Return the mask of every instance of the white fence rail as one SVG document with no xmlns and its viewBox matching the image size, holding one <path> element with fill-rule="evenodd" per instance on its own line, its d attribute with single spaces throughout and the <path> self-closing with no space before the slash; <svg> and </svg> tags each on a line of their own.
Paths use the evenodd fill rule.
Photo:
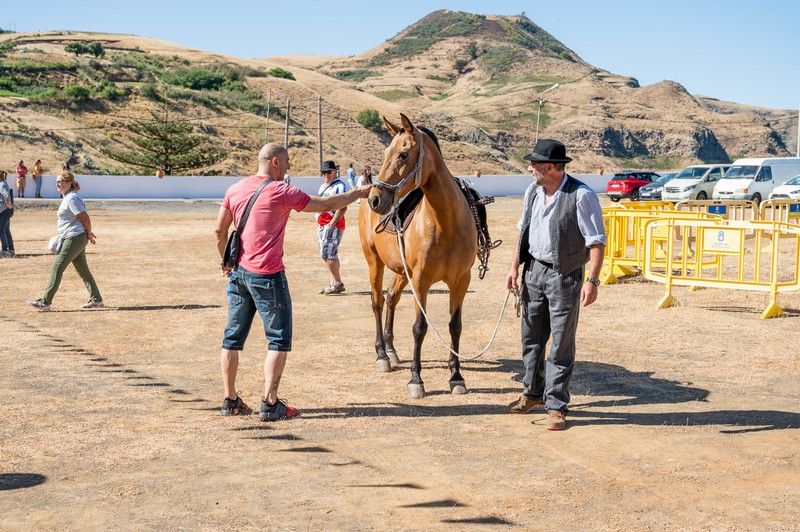
<svg viewBox="0 0 800 532">
<path fill-rule="evenodd" d="M 242 178 L 241 176 L 170 176 L 160 179 L 154 176 L 112 176 L 80 175 L 75 177 L 81 187 L 81 196 L 86 199 L 221 199 L 228 187 Z M 481 195 L 503 196 L 522 195 L 532 179 L 530 175 L 489 175 L 478 178 L 467 176 Z M 320 177 L 291 177 L 291 184 L 310 194 L 316 194 L 322 181 Z M 601 176 L 596 174 L 573 174 L 597 192 L 604 192 L 610 175 Z M 45 198 L 55 198 L 59 197 L 54 184 L 55 176 L 44 175 L 43 180 L 42 193 Z M 26 197 L 33 197 L 35 189 L 33 179 L 29 177 L 26 180 Z M 16 176 L 10 173 L 7 180 L 17 196 L 16 185 Z"/>
</svg>

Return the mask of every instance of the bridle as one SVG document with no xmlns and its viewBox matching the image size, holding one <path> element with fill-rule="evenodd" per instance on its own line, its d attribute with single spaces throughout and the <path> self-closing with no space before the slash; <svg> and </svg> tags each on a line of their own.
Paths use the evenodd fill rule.
<svg viewBox="0 0 800 532">
<path fill-rule="evenodd" d="M 399 201 L 397 197 L 397 191 L 403 188 L 409 181 L 412 177 L 416 176 L 414 189 L 419 188 L 422 176 L 421 172 L 421 168 L 424 157 L 424 140 L 422 137 L 422 133 L 418 131 L 417 139 L 419 146 L 419 150 L 417 160 L 415 165 L 397 184 L 392 184 L 379 180 L 376 176 L 372 186 L 385 191 L 393 193 L 393 206 L 397 205 Z"/>
</svg>

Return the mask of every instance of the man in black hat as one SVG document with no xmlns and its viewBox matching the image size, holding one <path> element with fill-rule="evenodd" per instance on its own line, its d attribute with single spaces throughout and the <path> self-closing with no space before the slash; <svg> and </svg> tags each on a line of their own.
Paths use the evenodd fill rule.
<svg viewBox="0 0 800 532">
<path fill-rule="evenodd" d="M 321 212 L 317 214 L 317 234 L 320 252 L 320 256 L 330 271 L 330 283 L 320 291 L 321 294 L 330 295 L 344 292 L 345 288 L 340 275 L 340 262 L 338 256 L 338 250 L 345 228 L 345 214 L 347 206 L 335 211 Z M 344 193 L 349 189 L 338 174 L 338 167 L 333 160 L 325 160 L 319 169 L 323 177 L 323 182 L 319 188 L 318 195 L 324 197 Z"/>
<path fill-rule="evenodd" d="M 580 306 L 589 306 L 596 299 L 606 239 L 598 197 L 588 186 L 565 173 L 565 164 L 571 161 L 563 144 L 551 139 L 541 139 L 524 159 L 530 161 L 528 168 L 534 180 L 526 191 L 523 203 L 523 213 L 518 226 L 520 233 L 517 250 L 507 277 L 508 290 L 518 289 L 518 269 L 523 264 L 523 280 L 521 288 L 523 307 L 521 324 L 522 352 L 525 370 L 522 395 L 508 407 L 511 413 L 526 413 L 543 404 L 548 413 L 546 428 L 552 430 L 564 430 L 570 396 L 568 387 L 575 360 L 575 339 Z M 549 338 L 551 342 L 550 355 L 545 358 L 545 348 Z M 588 277 L 584 280 L 584 267 L 588 268 Z"/>
</svg>

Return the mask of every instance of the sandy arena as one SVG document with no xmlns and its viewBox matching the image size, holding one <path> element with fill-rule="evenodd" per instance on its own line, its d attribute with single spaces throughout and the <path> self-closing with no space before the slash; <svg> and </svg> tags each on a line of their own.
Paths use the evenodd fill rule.
<svg viewBox="0 0 800 532">
<path fill-rule="evenodd" d="M 98 241 L 87 258 L 109 308 L 86 311 L 77 308 L 89 297 L 72 267 L 67 271 L 50 313 L 36 313 L 24 301 L 41 296 L 53 258 L 43 250 L 55 227 L 55 208 L 22 209 L 11 221 L 19 258 L 0 261 L 0 529 L 218 529 L 473 530 L 510 528 L 564 530 L 637 529 L 787 530 L 800 528 L 800 356 L 796 345 L 800 315 L 800 292 L 780 296 L 787 318 L 760 320 L 767 297 L 757 293 L 679 289 L 680 308 L 656 310 L 663 287 L 637 278 L 600 289 L 598 303 L 582 311 L 568 430 L 554 434 L 543 429 L 544 412 L 509 416 L 505 406 L 520 393 L 519 322 L 510 308 L 493 347 L 481 360 L 463 364 L 469 395 L 450 395 L 445 350 L 429 330 L 423 350 L 423 376 L 428 396 L 418 401 L 406 397 L 414 302 L 408 293 L 399 305 L 395 339 L 403 367 L 386 375 L 375 373 L 374 333 L 366 266 L 358 242 L 355 208 L 350 209 L 341 257 L 346 292 L 340 296 L 317 295 L 328 279 L 317 253 L 312 215 L 294 212 L 287 227 L 286 265 L 294 303 L 294 343 L 279 393 L 303 411 L 299 419 L 265 425 L 255 417 L 222 418 L 219 349 L 226 316 L 225 279 L 219 271 L 213 233 L 216 203 L 116 203 L 88 204 Z M 462 348 L 468 356 L 481 348 L 490 335 L 505 295 L 503 285 L 513 247 L 521 198 L 506 198 L 489 207 L 492 236 L 505 242 L 493 252 L 486 280 L 474 278 L 465 303 Z M 245 401 L 257 407 L 263 386 L 262 365 L 266 344 L 258 321 L 240 362 L 238 388 Z M 439 285 L 428 301 L 433 324 L 446 333 L 447 294 Z"/>
</svg>

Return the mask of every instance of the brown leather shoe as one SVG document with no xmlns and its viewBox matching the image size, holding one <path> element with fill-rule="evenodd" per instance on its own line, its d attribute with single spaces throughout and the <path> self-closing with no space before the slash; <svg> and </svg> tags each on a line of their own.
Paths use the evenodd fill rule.
<svg viewBox="0 0 800 532">
<path fill-rule="evenodd" d="M 563 412 L 557 411 L 548 411 L 548 417 L 546 423 L 546 430 L 557 431 L 564 430 L 566 425 L 566 416 Z"/>
<path fill-rule="evenodd" d="M 519 398 L 508 405 L 509 406 L 508 413 L 523 414 L 528 413 L 538 406 L 545 404 L 541 398 L 532 398 L 524 394 L 520 394 Z"/>
</svg>

